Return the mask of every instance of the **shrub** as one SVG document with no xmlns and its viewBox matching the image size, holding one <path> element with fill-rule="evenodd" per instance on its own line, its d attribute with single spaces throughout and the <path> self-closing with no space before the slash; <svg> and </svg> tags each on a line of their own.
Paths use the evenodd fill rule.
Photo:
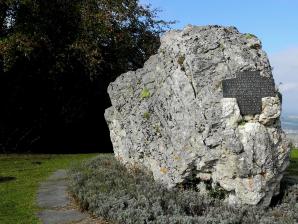
<svg viewBox="0 0 298 224">
<path fill-rule="evenodd" d="M 173 223 L 181 224 L 204 223 L 208 224 L 217 223 L 227 224 L 246 223 L 265 223 L 269 224 L 280 223 L 295 223 L 298 219 L 297 199 L 298 185 L 294 185 L 286 189 L 282 200 L 275 208 L 262 208 L 249 206 L 235 207 L 228 206 L 221 200 L 202 195 L 198 192 L 191 190 L 186 190 L 174 189 L 168 190 L 158 183 L 153 180 L 152 176 L 137 169 L 127 172 L 126 168 L 114 159 L 112 155 L 105 154 L 98 157 L 73 168 L 70 172 L 70 189 L 72 193 L 78 200 L 82 208 L 87 210 L 94 215 L 118 223 L 125 223 L 129 224 L 136 223 L 158 224 Z"/>
<path fill-rule="evenodd" d="M 184 56 L 179 56 L 178 61 L 177 61 L 180 66 L 182 71 L 185 71 L 185 68 L 183 64 L 185 60 L 185 56 L 183 55 Z"/>
<path fill-rule="evenodd" d="M 150 97 L 150 93 L 148 89 L 146 87 L 142 90 L 141 95 L 141 99 L 149 98 Z"/>
<path fill-rule="evenodd" d="M 254 34 L 248 33 L 244 34 L 244 35 L 247 39 L 256 38 L 257 38 Z"/>
<path fill-rule="evenodd" d="M 242 119 L 238 122 L 238 126 L 242 126 L 246 124 L 248 122 L 244 119 Z"/>
<path fill-rule="evenodd" d="M 149 120 L 150 117 L 150 113 L 148 112 L 144 112 L 143 117 L 147 120 Z"/>
<path fill-rule="evenodd" d="M 184 56 L 179 56 L 178 60 L 178 64 L 181 66 L 182 66 L 185 60 L 185 56 L 183 55 Z"/>
</svg>

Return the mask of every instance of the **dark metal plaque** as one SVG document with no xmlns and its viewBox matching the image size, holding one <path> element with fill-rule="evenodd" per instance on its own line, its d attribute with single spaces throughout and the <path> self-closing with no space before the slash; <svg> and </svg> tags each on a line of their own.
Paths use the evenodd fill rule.
<svg viewBox="0 0 298 224">
<path fill-rule="evenodd" d="M 242 115 L 249 115 L 260 114 L 262 110 L 262 98 L 272 96 L 272 97 L 276 95 L 275 90 L 274 80 L 273 79 L 260 76 L 260 72 L 256 71 L 248 71 L 244 72 L 238 73 L 236 78 L 224 80 L 222 81 L 223 93 L 223 97 L 228 98 L 236 98 L 240 111 Z"/>
</svg>

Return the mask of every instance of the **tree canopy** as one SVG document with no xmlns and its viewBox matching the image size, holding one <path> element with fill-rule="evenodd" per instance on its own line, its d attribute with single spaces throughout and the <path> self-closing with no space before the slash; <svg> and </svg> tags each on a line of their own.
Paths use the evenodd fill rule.
<svg viewBox="0 0 298 224">
<path fill-rule="evenodd" d="M 157 19 L 158 11 L 148 6 L 140 5 L 139 0 L 53 0 L 49 1 L 39 0 L 5 0 L 0 3 L 0 100 L 1 104 L 0 119 L 0 145 L 2 151 L 15 152 L 31 150 L 43 152 L 43 146 L 56 147 L 60 144 L 62 148 L 68 146 L 70 151 L 75 146 L 86 147 L 93 144 L 98 151 L 111 150 L 107 128 L 103 116 L 104 109 L 108 107 L 110 103 L 106 91 L 108 84 L 123 72 L 141 67 L 148 57 L 156 52 L 159 46 L 159 37 L 172 23 Z"/>
</svg>

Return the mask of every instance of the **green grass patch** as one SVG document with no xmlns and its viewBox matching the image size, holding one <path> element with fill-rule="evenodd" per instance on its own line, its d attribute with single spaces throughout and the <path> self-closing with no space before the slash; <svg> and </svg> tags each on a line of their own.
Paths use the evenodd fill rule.
<svg viewBox="0 0 298 224">
<path fill-rule="evenodd" d="M 291 151 L 291 160 L 298 160 L 298 148 L 293 148 Z"/>
<path fill-rule="evenodd" d="M 39 210 L 36 204 L 36 195 L 40 182 L 46 179 L 50 174 L 58 169 L 65 169 L 76 163 L 88 158 L 94 157 L 95 154 L 74 154 L 69 155 L 0 155 L 0 224 L 31 224 L 40 223 L 39 219 L 36 216 L 36 212 Z"/>
<path fill-rule="evenodd" d="M 287 172 L 288 174 L 298 176 L 298 149 L 296 148 L 295 148 L 291 150 L 290 159 L 290 164 L 288 168 L 287 167 Z"/>
</svg>

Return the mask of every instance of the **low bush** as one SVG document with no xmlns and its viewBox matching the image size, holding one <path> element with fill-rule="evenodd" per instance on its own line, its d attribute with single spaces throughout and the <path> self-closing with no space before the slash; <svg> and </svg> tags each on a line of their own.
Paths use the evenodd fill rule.
<svg viewBox="0 0 298 224">
<path fill-rule="evenodd" d="M 161 224 L 165 223 L 178 224 L 207 223 L 205 224 L 220 223 L 233 224 L 240 223 L 251 223 L 255 224 L 260 223 L 270 224 L 279 223 L 297 223 L 298 217 L 298 205 L 297 201 L 298 185 L 287 186 L 282 199 L 274 208 L 263 208 L 250 206 L 234 207 L 229 206 L 222 201 L 218 199 L 200 195 L 197 191 L 189 190 L 173 189 L 169 190 L 154 181 L 151 176 L 139 170 L 134 170 L 128 173 L 126 168 L 114 159 L 112 155 L 101 155 L 70 170 L 70 189 L 72 193 L 78 200 L 82 209 L 87 210 L 94 215 L 112 221 L 112 223 L 143 224 Z"/>
</svg>

